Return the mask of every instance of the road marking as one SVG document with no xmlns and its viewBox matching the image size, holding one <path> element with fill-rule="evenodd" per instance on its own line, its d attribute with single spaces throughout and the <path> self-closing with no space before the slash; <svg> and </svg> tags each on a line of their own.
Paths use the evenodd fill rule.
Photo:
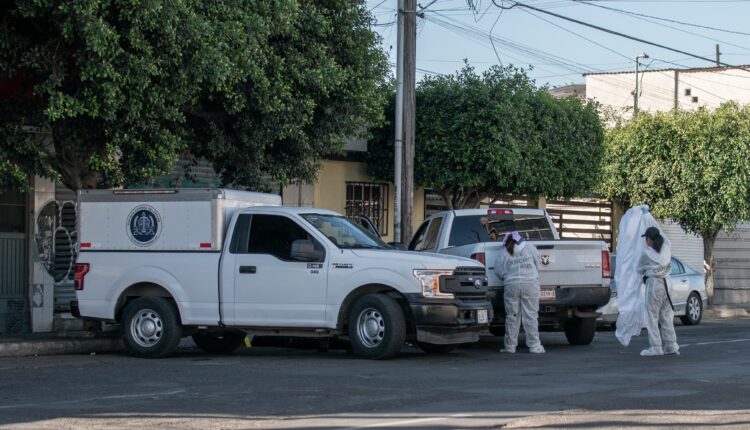
<svg viewBox="0 0 750 430">
<path fill-rule="evenodd" d="M 730 343 L 745 342 L 750 341 L 750 339 L 737 339 L 733 340 L 716 341 L 708 342 L 703 342 L 691 344 L 688 344 L 680 345 L 681 348 L 691 346 L 697 346 L 710 345 L 719 344 Z"/>
<path fill-rule="evenodd" d="M 165 396 L 183 393 L 187 390 L 174 390 L 168 391 L 147 393 L 137 394 L 104 396 L 73 400 L 49 401 L 42 402 L 11 405 L 4 405 L 0 406 L 0 409 L 6 409 L 23 408 L 47 406 L 58 404 L 59 405 L 80 403 L 105 400 L 115 400 L 147 397 L 160 396 Z"/>
</svg>

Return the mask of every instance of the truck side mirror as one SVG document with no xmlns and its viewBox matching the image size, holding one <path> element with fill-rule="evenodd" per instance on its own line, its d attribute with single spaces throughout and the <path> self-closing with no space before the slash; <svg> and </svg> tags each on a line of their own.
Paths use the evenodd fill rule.
<svg viewBox="0 0 750 430">
<path fill-rule="evenodd" d="M 290 257 L 295 260 L 301 261 L 316 262 L 322 261 L 326 255 L 323 250 L 316 247 L 314 241 L 310 240 L 295 240 L 292 244 Z"/>
</svg>

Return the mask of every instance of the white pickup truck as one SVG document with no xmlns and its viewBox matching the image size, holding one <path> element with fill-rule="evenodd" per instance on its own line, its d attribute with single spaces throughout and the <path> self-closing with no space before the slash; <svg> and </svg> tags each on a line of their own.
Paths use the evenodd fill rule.
<svg viewBox="0 0 750 430">
<path fill-rule="evenodd" d="M 420 226 L 409 245 L 410 250 L 431 252 L 472 258 L 486 264 L 491 300 L 493 304 L 495 317 L 491 324 L 490 332 L 502 337 L 505 316 L 502 281 L 495 275 L 494 266 L 502 249 L 501 242 L 505 234 L 511 231 L 517 231 L 536 246 L 541 255 L 540 276 L 541 289 L 540 300 L 540 328 L 554 330 L 563 328 L 570 344 L 583 345 L 590 344 L 595 336 L 597 309 L 610 300 L 610 259 L 607 245 L 603 241 L 589 240 L 561 240 L 551 218 L 543 209 L 468 209 L 443 212 L 433 215 Z"/>
<path fill-rule="evenodd" d="M 79 195 L 79 255 L 75 272 L 76 301 L 71 306 L 81 318 L 120 322 L 126 346 L 135 356 L 162 357 L 174 352 L 182 336 L 191 335 L 198 347 L 213 353 L 234 351 L 247 335 L 340 338 L 349 342 L 354 353 L 367 358 L 394 357 L 408 339 L 427 352 L 445 352 L 462 343 L 476 341 L 494 315 L 487 294 L 487 281 L 482 264 L 470 259 L 395 250 L 339 214 L 324 209 L 281 207 L 279 196 L 220 189 L 171 189 L 163 190 L 104 190 L 82 191 Z"/>
</svg>

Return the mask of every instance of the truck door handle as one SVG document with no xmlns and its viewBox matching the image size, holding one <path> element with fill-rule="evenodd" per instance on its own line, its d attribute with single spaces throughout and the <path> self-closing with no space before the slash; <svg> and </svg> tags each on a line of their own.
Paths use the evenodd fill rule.
<svg viewBox="0 0 750 430">
<path fill-rule="evenodd" d="M 244 274 L 255 274 L 257 270 L 256 267 L 257 266 L 240 266 L 239 269 L 239 273 Z"/>
<path fill-rule="evenodd" d="M 689 281 L 686 279 L 682 279 L 681 281 L 682 283 L 686 283 Z"/>
</svg>

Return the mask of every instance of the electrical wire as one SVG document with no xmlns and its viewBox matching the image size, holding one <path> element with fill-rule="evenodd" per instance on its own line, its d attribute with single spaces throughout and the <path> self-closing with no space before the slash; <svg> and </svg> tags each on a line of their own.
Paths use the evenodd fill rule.
<svg viewBox="0 0 750 430">
<path fill-rule="evenodd" d="M 692 57 L 698 59 L 713 63 L 715 62 L 715 60 L 685 51 L 647 40 L 619 32 L 573 18 L 562 15 L 532 6 L 528 4 L 515 1 L 513 1 L 514 5 L 521 7 L 530 9 L 565 20 L 602 31 L 611 34 L 646 44 Z M 736 66 L 721 62 L 717 63 L 721 65 L 732 68 L 739 68 Z M 750 70 L 740 68 L 740 70 L 744 70 L 750 73 Z"/>
<path fill-rule="evenodd" d="M 677 24 L 728 33 L 741 35 L 750 36 L 750 33 L 733 30 L 723 29 L 715 27 L 681 21 L 644 14 L 597 4 L 595 0 L 572 0 L 572 1 L 613 11 L 630 15 L 633 15 Z"/>
<path fill-rule="evenodd" d="M 680 32 L 716 42 L 719 42 L 723 44 L 745 50 L 750 51 L 750 49 L 742 45 L 738 45 L 727 41 L 718 39 L 669 25 L 657 22 L 651 19 L 644 18 L 640 16 L 635 16 L 640 14 L 630 13 L 630 12 L 591 3 L 585 0 L 573 0 L 573 1 L 590 6 L 601 8 L 629 16 L 632 18 L 637 19 L 657 25 L 672 29 Z"/>
</svg>

